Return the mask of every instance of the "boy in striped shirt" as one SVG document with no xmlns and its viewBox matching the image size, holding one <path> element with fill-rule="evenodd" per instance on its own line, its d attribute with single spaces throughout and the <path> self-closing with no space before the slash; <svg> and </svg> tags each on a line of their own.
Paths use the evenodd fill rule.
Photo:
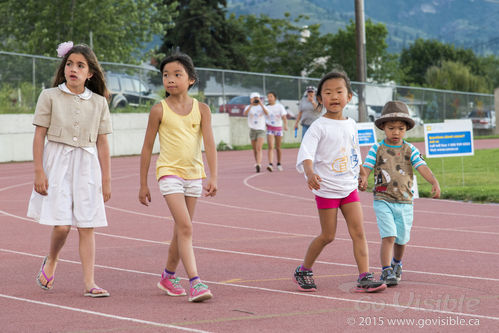
<svg viewBox="0 0 499 333">
<path fill-rule="evenodd" d="M 374 208 L 376 215 L 377 223 L 382 240 L 380 254 L 382 267 L 381 280 L 388 286 L 395 286 L 401 280 L 402 268 L 402 259 L 406 245 L 410 238 L 410 232 L 413 221 L 413 169 L 417 170 L 432 186 L 432 196 L 437 199 L 440 195 L 440 189 L 438 181 L 429 168 L 416 147 L 403 139 L 407 130 L 413 129 L 415 122 L 411 118 L 406 104 L 398 101 L 389 101 L 384 107 L 380 118 L 375 121 L 375 125 L 385 132 L 386 138 L 372 146 L 362 166 L 364 172 L 360 172 L 359 187 L 362 191 L 366 189 L 370 172 L 374 170 Z"/>
</svg>

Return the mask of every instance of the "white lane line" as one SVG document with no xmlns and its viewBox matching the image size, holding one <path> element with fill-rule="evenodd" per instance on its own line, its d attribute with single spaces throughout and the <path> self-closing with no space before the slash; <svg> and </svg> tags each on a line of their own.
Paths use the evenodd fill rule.
<svg viewBox="0 0 499 333">
<path fill-rule="evenodd" d="M 319 219 L 317 215 L 303 215 L 284 212 L 276 211 L 265 210 L 253 208 L 232 205 L 217 203 L 207 200 L 198 200 L 198 202 L 210 205 L 214 205 L 223 207 L 243 210 L 247 210 L 261 213 L 283 215 L 299 217 Z M 412 230 L 416 229 L 441 231 L 450 232 L 456 231 L 461 232 L 483 234 L 492 234 L 499 235 L 499 233 L 494 232 L 471 230 L 467 230 L 462 228 L 468 228 L 464 226 L 457 228 L 441 228 L 413 225 Z M 365 224 L 378 224 L 376 222 L 365 220 L 364 221 Z M 120 209 L 107 205 L 105 206 L 112 209 Z M 479 227 L 490 227 L 491 225 L 481 226 Z M 123 209 L 124 213 L 128 211 Z M 341 216 L 338 217 L 341 218 Z"/>
<path fill-rule="evenodd" d="M 287 236 L 313 238 L 317 236 L 315 235 L 301 234 L 260 229 L 245 227 L 231 226 L 209 223 L 205 222 L 193 221 L 193 224 L 207 225 L 208 226 L 232 229 L 275 234 Z M 489 252 L 483 251 L 462 249 L 446 248 L 425 246 L 415 245 L 406 245 L 411 248 L 416 248 L 432 250 L 449 251 L 467 253 L 491 255 L 499 255 L 499 252 Z M 156 215 L 148 214 L 107 206 L 105 207 L 113 209 L 124 212 L 158 219 L 165 219 L 174 220 L 170 217 L 160 216 Z M 30 218 L 23 217 L 8 213 L 4 211 L 0 210 L 0 214 L 4 214 L 4 215 L 30 222 L 35 222 Z M 345 241 L 349 242 L 352 239 L 336 237 L 335 240 Z M 369 245 L 370 244 L 380 245 L 380 242 L 368 241 Z M 105 235 L 111 235 L 109 234 L 102 234 Z M 96 234 L 100 234 L 97 231 Z"/>
<path fill-rule="evenodd" d="M 193 246 L 194 249 L 229 254 L 257 257 L 271 259 L 290 261 L 301 262 L 303 258 L 294 258 L 281 256 L 239 251 L 205 247 L 201 246 Z M 405 272 L 428 275 L 441 276 L 456 278 L 482 280 L 499 282 L 499 278 L 490 278 L 478 276 L 468 276 L 453 274 L 430 272 L 420 271 L 416 271 L 404 269 Z M 107 237 L 153 244 L 164 245 L 169 244 L 169 242 L 151 240 L 133 237 L 117 235 L 99 232 L 93 232 L 97 235 Z M 316 263 L 321 264 L 357 268 L 357 265 L 317 260 Z M 369 266 L 369 269 L 377 269 L 378 267 Z M 10 250 L 0 249 L 6 252 Z"/>
<path fill-rule="evenodd" d="M 256 191 L 258 191 L 274 195 L 285 197 L 302 200 L 303 201 L 309 201 L 313 202 L 314 201 L 312 198 L 296 196 L 267 190 L 262 189 L 249 184 L 249 180 L 255 177 L 262 175 L 263 174 L 253 174 L 243 179 L 243 181 L 244 185 Z"/>
<path fill-rule="evenodd" d="M 379 308 L 389 307 L 406 310 L 410 310 L 435 313 L 470 317 L 474 318 L 487 319 L 499 321 L 499 317 L 488 316 L 471 313 L 456 312 L 410 306 L 381 302 L 377 302 L 360 299 L 354 299 L 331 296 L 322 295 L 276 289 L 230 283 L 219 282 L 204 280 L 207 283 L 222 286 L 228 286 L 238 288 L 250 289 L 267 292 L 285 294 L 303 297 L 310 297 L 330 300 L 354 303 L 367 304 L 377 306 L 382 306 Z M 118 267 L 99 265 L 95 265 L 95 267 L 106 269 L 139 274 L 159 277 L 159 274 L 134 270 L 124 269 Z M 44 256 L 29 253 L 3 249 L 0 248 L 0 251 L 40 258 L 43 258 Z M 69 260 L 59 259 L 61 261 L 76 264 L 81 264 L 78 262 Z M 42 303 L 44 302 L 33 301 L 38 303 Z M 181 330 L 186 328 L 180 327 Z M 186 280 L 183 277 L 182 280 Z"/>
<path fill-rule="evenodd" d="M 315 201 L 311 198 L 308 198 L 297 196 L 282 193 L 273 191 L 265 190 L 252 185 L 248 181 L 253 178 L 262 174 L 255 174 L 247 177 L 243 179 L 243 184 L 248 187 L 254 190 L 278 196 L 285 197 L 302 200 L 303 201 Z M 484 218 L 499 219 L 499 216 L 492 216 L 473 214 L 468 214 L 448 212 L 437 211 L 433 211 L 414 209 L 414 213 L 436 214 L 440 215 L 461 216 L 471 217 L 478 218 Z M 372 205 L 361 205 L 364 207 L 372 208 Z M 448 202 L 454 202 L 453 200 Z"/>
<path fill-rule="evenodd" d="M 24 302 L 45 306 L 87 314 L 102 317 L 132 322 L 141 324 L 178 330 L 192 332 L 198 332 L 203 333 L 208 331 L 201 330 L 184 327 L 162 323 L 150 321 L 110 314 L 88 310 L 80 308 L 72 307 L 45 302 L 35 300 L 31 299 L 13 296 L 8 295 L 4 294 L 0 294 L 0 297 L 7 299 Z"/>
<path fill-rule="evenodd" d="M 287 236 L 303 237 L 312 238 L 316 237 L 316 235 L 304 234 L 285 232 L 254 228 L 236 226 L 224 225 L 212 223 L 196 221 L 192 221 L 193 224 L 207 225 L 208 226 L 232 229 L 249 231 L 267 233 L 277 234 Z M 434 250 L 451 251 L 469 253 L 486 254 L 495 255 L 499 255 L 499 252 L 491 252 L 475 250 L 460 249 L 448 248 L 425 246 L 410 244 L 406 246 L 413 248 L 417 248 Z M 173 220 L 173 218 L 166 216 L 162 216 L 138 212 L 106 205 L 107 209 L 108 208 L 127 213 L 159 219 L 166 219 Z M 335 237 L 335 240 L 348 241 L 352 241 L 348 238 Z M 381 242 L 368 241 L 369 244 L 374 244 L 379 245 Z M 478 232 L 476 233 L 491 234 L 499 234 L 499 233 L 485 232 Z M 450 228 L 450 230 L 443 230 L 446 231 L 457 231 Z M 464 232 L 466 230 L 458 230 Z"/>
<path fill-rule="evenodd" d="M 28 185 L 32 185 L 33 183 L 33 181 L 32 181 L 30 182 L 29 182 L 18 184 L 13 185 L 2 188 L 0 188 L 0 192 L 11 189 L 24 186 Z"/>
</svg>

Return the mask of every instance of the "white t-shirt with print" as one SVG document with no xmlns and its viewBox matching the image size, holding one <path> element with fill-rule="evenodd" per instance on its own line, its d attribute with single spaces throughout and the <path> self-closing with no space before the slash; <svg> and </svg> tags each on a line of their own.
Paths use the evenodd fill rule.
<svg viewBox="0 0 499 333">
<path fill-rule="evenodd" d="M 266 108 L 269 113 L 270 114 L 266 116 L 266 124 L 272 126 L 277 127 L 281 127 L 283 126 L 283 122 L 282 117 L 287 115 L 287 113 L 283 105 L 279 103 L 275 103 L 274 105 L 267 105 Z"/>
<path fill-rule="evenodd" d="M 319 190 L 311 190 L 315 195 L 326 198 L 345 198 L 354 190 L 358 187 L 358 179 L 361 163 L 362 165 L 356 122 L 350 118 L 343 120 L 337 120 L 321 117 L 311 124 L 302 141 L 298 154 L 296 167 L 299 173 L 304 173 L 303 162 L 308 159 L 312 160 L 314 172 L 322 179 Z"/>
<path fill-rule="evenodd" d="M 246 111 L 249 107 L 250 109 L 248 112 L 248 125 L 250 129 L 261 130 L 265 130 L 266 128 L 265 118 L 265 114 L 261 106 L 259 105 L 251 106 L 253 105 L 247 105 L 244 111 Z"/>
</svg>

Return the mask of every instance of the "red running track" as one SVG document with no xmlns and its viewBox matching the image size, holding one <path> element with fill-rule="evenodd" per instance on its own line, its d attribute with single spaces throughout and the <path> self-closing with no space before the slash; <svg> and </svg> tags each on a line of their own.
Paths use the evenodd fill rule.
<svg viewBox="0 0 499 333">
<path fill-rule="evenodd" d="M 53 290 L 47 292 L 37 286 L 34 279 L 43 258 L 48 251 L 50 228 L 32 222 L 25 215 L 32 184 L 32 163 L 0 164 L 0 270 L 2 277 L 0 288 L 1 332 L 165 332 L 185 330 L 191 332 L 285 332 L 306 330 L 320 332 L 399 329 L 406 331 L 454 331 L 499 330 L 499 278 L 499 205 L 469 203 L 427 199 L 416 199 L 414 227 L 404 260 L 403 280 L 400 285 L 379 294 L 359 294 L 351 292 L 357 273 L 350 241 L 344 221 L 340 216 L 336 240 L 323 251 L 314 267 L 318 291 L 314 293 L 299 292 L 291 278 L 293 270 L 299 265 L 311 240 L 320 230 L 314 202 L 302 176 L 294 168 L 297 149 L 283 150 L 284 172 L 254 174 L 252 155 L 249 151 L 219 152 L 219 194 L 214 198 L 199 199 L 194 220 L 194 244 L 200 276 L 211 288 L 215 298 L 200 304 L 189 303 L 186 297 L 169 297 L 155 287 L 166 260 L 167 245 L 172 233 L 172 220 L 151 174 L 152 206 L 144 207 L 137 201 L 139 157 L 112 158 L 113 196 L 106 206 L 110 227 L 97 229 L 96 282 L 111 292 L 112 297 L 99 299 L 84 298 L 81 268 L 79 263 L 77 230 L 72 231 L 62 252 Z M 379 276 L 379 238 L 370 193 L 361 193 L 367 237 L 369 242 L 371 270 Z M 185 270 L 180 266 L 177 272 L 186 288 Z"/>
</svg>

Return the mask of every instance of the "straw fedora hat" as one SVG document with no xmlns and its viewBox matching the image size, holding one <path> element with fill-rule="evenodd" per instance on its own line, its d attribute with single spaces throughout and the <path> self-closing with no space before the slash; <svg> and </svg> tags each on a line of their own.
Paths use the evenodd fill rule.
<svg viewBox="0 0 499 333">
<path fill-rule="evenodd" d="M 383 128 L 383 124 L 388 121 L 403 121 L 407 123 L 407 130 L 412 129 L 415 125 L 415 121 L 411 118 L 408 107 L 405 103 L 398 101 L 391 101 L 387 102 L 383 108 L 380 118 L 375 121 L 375 125 L 382 130 Z"/>
</svg>

